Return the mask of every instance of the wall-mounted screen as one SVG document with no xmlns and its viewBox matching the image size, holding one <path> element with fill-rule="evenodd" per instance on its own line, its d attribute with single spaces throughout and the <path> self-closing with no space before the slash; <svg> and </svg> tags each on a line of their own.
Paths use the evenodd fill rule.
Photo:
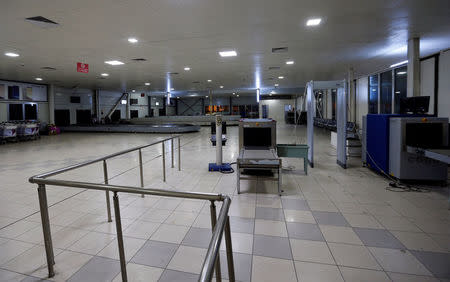
<svg viewBox="0 0 450 282">
<path fill-rule="evenodd" d="M 20 99 L 20 95 L 19 86 L 8 86 L 8 99 L 16 100 Z"/>
<path fill-rule="evenodd" d="M 11 121 L 18 120 L 22 120 L 24 119 L 23 114 L 23 104 L 9 104 L 9 120 Z"/>
</svg>

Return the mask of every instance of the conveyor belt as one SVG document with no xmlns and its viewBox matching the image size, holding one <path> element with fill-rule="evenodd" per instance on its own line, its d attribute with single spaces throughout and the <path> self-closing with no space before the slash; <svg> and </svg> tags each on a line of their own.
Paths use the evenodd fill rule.
<svg viewBox="0 0 450 282">
<path fill-rule="evenodd" d="M 177 133 L 196 132 L 200 130 L 200 126 L 196 125 L 186 124 L 152 124 L 140 125 L 120 124 L 115 125 L 109 125 L 77 126 L 79 125 L 61 127 L 61 131 L 66 132 L 104 132 L 127 133 Z"/>
</svg>

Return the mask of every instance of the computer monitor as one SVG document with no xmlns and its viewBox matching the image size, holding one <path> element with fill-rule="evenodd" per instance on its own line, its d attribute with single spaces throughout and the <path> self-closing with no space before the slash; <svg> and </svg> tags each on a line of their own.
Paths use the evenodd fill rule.
<svg viewBox="0 0 450 282">
<path fill-rule="evenodd" d="M 401 113 L 407 114 L 405 113 L 422 114 L 427 113 L 429 108 L 430 96 L 417 96 L 419 97 L 414 97 L 402 98 L 400 102 L 400 109 Z"/>
</svg>

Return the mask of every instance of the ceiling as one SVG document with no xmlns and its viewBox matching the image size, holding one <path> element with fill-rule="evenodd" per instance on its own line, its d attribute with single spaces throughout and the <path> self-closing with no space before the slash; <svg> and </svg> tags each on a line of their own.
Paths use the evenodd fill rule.
<svg viewBox="0 0 450 282">
<path fill-rule="evenodd" d="M 144 91 L 166 91 L 170 76 L 170 88 L 177 90 L 203 90 L 210 88 L 224 91 L 255 88 L 259 76 L 261 88 L 270 88 L 277 82 L 281 88 L 303 87 L 306 81 L 342 79 L 351 66 L 358 75 L 383 69 L 392 64 L 406 59 L 406 40 L 412 36 L 421 36 L 421 56 L 425 56 L 450 47 L 450 5 L 448 0 L 339 0 L 250 0 L 246 1 L 230 0 L 76 0 L 42 0 L 38 1 L 20 0 L 2 0 L 0 6 L 0 79 L 35 82 L 34 77 L 42 77 L 44 82 L 66 87 L 93 88 L 123 91 L 134 89 Z M 55 27 L 45 28 L 32 24 L 24 18 L 42 16 L 60 24 Z M 77 73 L 76 62 L 89 63 L 89 74 Z M 322 17 L 322 23 L 315 27 L 306 27 L 307 18 Z M 228 58 L 220 58 L 218 51 L 236 50 L 239 56 Z M 126 64 L 119 66 L 105 65 L 106 60 L 120 60 Z M 288 47 L 288 53 L 272 53 L 271 49 L 276 47 Z M 15 58 L 4 56 L 4 52 L 18 52 L 20 56 Z M 128 43 L 128 37 L 135 37 L 140 41 L 135 44 Z M 133 62 L 133 58 L 146 58 L 146 62 Z M 285 65 L 286 60 L 295 60 L 295 65 Z M 109 77 L 101 79 L 100 73 L 108 73 Z M 167 72 L 178 72 L 178 75 L 167 76 Z M 53 67 L 57 70 L 43 70 L 42 67 Z M 189 66 L 192 70 L 184 71 L 184 66 Z M 281 68 L 276 70 L 268 70 L 274 66 Z M 144 82 L 151 82 L 151 86 L 144 86 Z M 281 81 L 277 76 L 285 76 Z"/>
</svg>

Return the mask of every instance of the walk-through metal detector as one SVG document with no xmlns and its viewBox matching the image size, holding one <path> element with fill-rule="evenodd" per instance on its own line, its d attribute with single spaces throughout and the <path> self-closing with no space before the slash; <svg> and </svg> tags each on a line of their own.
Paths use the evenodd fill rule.
<svg viewBox="0 0 450 282">
<path fill-rule="evenodd" d="M 311 81 L 306 84 L 307 120 L 307 142 L 309 147 L 308 156 L 308 161 L 311 167 L 314 167 L 314 118 L 316 115 L 316 109 L 314 91 L 318 90 L 337 89 L 336 121 L 337 127 L 337 163 L 345 169 L 347 165 L 346 143 L 347 135 L 347 84 L 345 80 L 339 80 L 337 81 Z"/>
</svg>

